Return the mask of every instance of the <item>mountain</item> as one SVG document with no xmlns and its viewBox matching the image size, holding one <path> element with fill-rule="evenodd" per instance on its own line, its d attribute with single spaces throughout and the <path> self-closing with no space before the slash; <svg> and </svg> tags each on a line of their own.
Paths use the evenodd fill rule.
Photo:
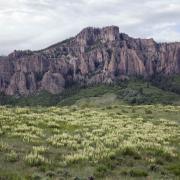
<svg viewBox="0 0 180 180">
<path fill-rule="evenodd" d="M 126 79 L 131 76 L 139 76 L 148 77 L 160 73 L 167 76 L 171 75 L 180 74 L 180 43 L 157 43 L 152 39 L 136 39 L 119 32 L 119 28 L 115 26 L 109 26 L 101 29 L 89 27 L 84 29 L 78 34 L 76 36 L 39 51 L 15 51 L 6 57 L 0 57 L 0 91 L 8 95 L 18 95 L 27 96 L 43 90 L 56 94 L 62 92 L 65 88 L 74 84 L 85 85 L 104 83 L 105 84 L 113 83 L 122 79 Z"/>
</svg>

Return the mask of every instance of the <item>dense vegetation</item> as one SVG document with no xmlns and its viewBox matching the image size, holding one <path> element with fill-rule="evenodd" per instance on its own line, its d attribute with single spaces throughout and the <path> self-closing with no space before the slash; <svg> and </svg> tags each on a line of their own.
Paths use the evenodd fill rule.
<svg viewBox="0 0 180 180">
<path fill-rule="evenodd" d="M 179 136 L 180 130 L 179 126 L 180 106 L 160 105 L 150 105 L 132 106 L 116 104 L 100 108 L 94 107 L 86 108 L 82 106 L 56 107 L 22 108 L 14 107 L 16 108 L 0 107 L 0 179 L 38 179 L 44 178 L 55 179 L 86 179 L 91 176 L 97 179 L 120 179 L 142 178 L 149 177 L 149 179 L 177 179 L 180 175 L 180 155 Z"/>
<path fill-rule="evenodd" d="M 156 74 L 150 78 L 150 80 L 153 85 L 158 87 L 164 90 L 173 92 L 179 94 L 180 94 L 180 76 L 176 75 L 178 76 L 172 76 L 168 77 L 168 76 L 166 77 L 162 75 L 156 75 Z"/>
<path fill-rule="evenodd" d="M 68 88 L 62 93 L 57 95 L 53 95 L 46 92 L 42 92 L 33 96 L 25 97 L 11 97 L 5 96 L 2 92 L 0 95 L 0 105 L 23 106 L 42 106 L 65 105 L 70 105 L 74 104 L 78 100 L 85 98 L 96 97 L 101 96 L 107 93 L 113 93 L 119 101 L 123 101 L 130 104 L 152 104 L 156 103 L 169 104 L 180 104 L 180 95 L 174 90 L 170 89 L 173 85 L 174 89 L 178 89 L 180 81 L 177 77 L 175 81 L 166 80 L 166 88 L 162 88 L 165 82 L 160 83 L 161 79 L 160 80 L 148 81 L 138 79 L 134 79 L 127 81 L 121 81 L 113 85 L 96 85 L 88 87 L 74 87 Z M 171 81 L 172 86 L 169 85 Z"/>
</svg>

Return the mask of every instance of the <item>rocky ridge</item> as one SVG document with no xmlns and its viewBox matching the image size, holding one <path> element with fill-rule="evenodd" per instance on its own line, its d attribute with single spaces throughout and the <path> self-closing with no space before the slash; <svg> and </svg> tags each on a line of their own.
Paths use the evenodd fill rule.
<svg viewBox="0 0 180 180">
<path fill-rule="evenodd" d="M 43 90 L 45 90 L 51 93 L 56 94 L 62 92 L 66 87 L 76 83 L 81 85 L 85 85 L 97 83 L 112 83 L 121 79 L 127 78 L 129 76 L 140 76 L 147 77 L 157 73 L 162 73 L 165 75 L 169 75 L 180 74 L 180 43 L 157 43 L 152 39 L 139 39 L 132 38 L 125 34 L 119 32 L 119 28 L 115 26 L 110 26 L 101 29 L 89 27 L 84 29 L 74 37 L 39 51 L 15 51 L 6 57 L 0 57 L 0 91 L 8 95 L 20 95 L 25 96 L 33 94 Z"/>
</svg>

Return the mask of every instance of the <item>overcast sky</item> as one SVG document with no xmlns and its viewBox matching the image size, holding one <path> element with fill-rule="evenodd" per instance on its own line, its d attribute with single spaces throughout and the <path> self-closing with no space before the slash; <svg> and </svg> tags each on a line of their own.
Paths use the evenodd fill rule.
<svg viewBox="0 0 180 180">
<path fill-rule="evenodd" d="M 149 38 L 152 37 L 157 41 L 180 41 L 180 0 L 0 0 L 0 54 L 7 54 L 16 49 L 31 49 L 33 50 L 40 49 L 75 35 L 82 29 L 88 26 L 101 27 L 111 25 L 116 25 L 120 27 L 120 31 L 135 37 Z"/>
</svg>

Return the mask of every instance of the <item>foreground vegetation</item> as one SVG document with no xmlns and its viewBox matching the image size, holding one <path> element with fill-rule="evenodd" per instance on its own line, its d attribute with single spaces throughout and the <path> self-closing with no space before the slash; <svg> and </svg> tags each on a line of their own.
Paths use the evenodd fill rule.
<svg viewBox="0 0 180 180">
<path fill-rule="evenodd" d="M 127 105 L 117 101 L 112 100 L 113 95 L 107 94 L 101 98 L 91 99 L 97 106 L 99 102 L 104 103 L 106 100 L 106 106 L 97 107 L 91 104 L 87 107 L 87 99 L 82 99 L 71 106 L 57 107 L 13 107 L 0 106 L 0 179 L 39 179 L 43 178 L 50 179 L 86 179 L 91 176 L 97 179 L 150 179 L 178 179 L 180 176 L 180 141 L 179 137 L 180 133 L 179 121 L 180 113 L 180 106 L 166 105 Z M 107 106 L 107 102 L 110 104 L 111 99 L 113 104 Z"/>
</svg>

